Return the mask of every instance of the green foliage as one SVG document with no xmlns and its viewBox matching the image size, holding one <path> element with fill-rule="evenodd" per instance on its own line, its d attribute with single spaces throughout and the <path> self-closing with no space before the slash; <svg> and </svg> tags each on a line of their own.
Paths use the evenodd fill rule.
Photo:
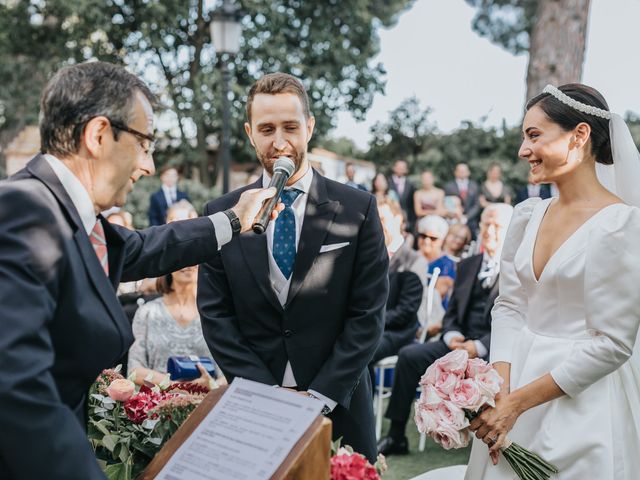
<svg viewBox="0 0 640 480">
<path fill-rule="evenodd" d="M 529 50 L 530 35 L 536 20 L 537 11 L 540 0 L 464 0 L 470 5 L 477 8 L 477 12 L 472 22 L 472 28 L 480 35 L 501 46 L 513 54 L 525 53 Z"/>
<path fill-rule="evenodd" d="M 176 150 L 183 166 L 200 165 L 201 179 L 208 180 L 214 174 L 204 155 L 209 135 L 221 136 L 220 70 L 215 67 L 218 59 L 210 42 L 208 25 L 209 13 L 204 1 L 169 0 L 141 2 L 137 0 L 43 0 L 38 2 L 5 2 L 0 5 L 0 81 L 3 87 L 0 97 L 0 132 L 36 118 L 39 93 L 50 74 L 62 65 L 94 58 L 123 63 L 147 80 L 170 110 L 161 114 L 161 137 Z M 372 61 L 379 51 L 378 28 L 392 26 L 400 13 L 412 5 L 414 0 L 329 0 L 325 2 L 305 2 L 298 0 L 239 0 L 242 9 L 243 39 L 240 52 L 231 63 L 232 152 L 235 161 L 250 160 L 255 157 L 243 133 L 245 95 L 249 86 L 263 74 L 276 71 L 288 72 L 300 77 L 308 88 L 313 112 L 317 119 L 317 138 L 322 137 L 334 123 L 337 110 L 347 110 L 361 119 L 370 106 L 375 93 L 383 92 L 385 72 L 381 64 Z"/>
<path fill-rule="evenodd" d="M 440 185 L 453 178 L 455 164 L 462 162 L 469 164 L 474 180 L 484 181 L 486 171 L 490 164 L 497 163 L 502 167 L 504 180 L 514 186 L 525 185 L 527 176 L 527 165 L 519 160 L 517 154 L 521 140 L 520 127 L 511 128 L 503 125 L 499 128 L 486 126 L 482 123 L 463 122 L 459 128 L 449 133 L 439 133 L 429 120 L 430 108 L 422 109 L 417 99 L 412 97 L 403 101 L 397 108 L 390 112 L 388 121 L 376 123 L 371 130 L 373 137 L 366 157 L 378 165 L 382 171 L 387 171 L 395 159 L 403 158 L 408 161 L 414 183 L 419 184 L 419 174 L 425 170 L 432 170 Z"/>
</svg>

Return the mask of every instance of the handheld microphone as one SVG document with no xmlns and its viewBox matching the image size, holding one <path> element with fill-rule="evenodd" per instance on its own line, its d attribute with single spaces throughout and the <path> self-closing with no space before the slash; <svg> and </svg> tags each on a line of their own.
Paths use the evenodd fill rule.
<svg viewBox="0 0 640 480">
<path fill-rule="evenodd" d="M 286 183 L 295 170 L 295 164 L 289 157 L 279 157 L 274 164 L 273 173 L 270 183 L 268 187 L 275 187 L 277 191 L 273 197 L 265 200 L 256 218 L 252 227 L 254 233 L 261 234 L 265 232 L 271 218 L 271 214 L 275 207 L 280 197 Z"/>
</svg>

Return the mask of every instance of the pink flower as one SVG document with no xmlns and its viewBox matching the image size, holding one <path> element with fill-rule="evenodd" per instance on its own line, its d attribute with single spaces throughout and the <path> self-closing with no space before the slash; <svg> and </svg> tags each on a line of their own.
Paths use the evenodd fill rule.
<svg viewBox="0 0 640 480">
<path fill-rule="evenodd" d="M 419 403 L 425 406 L 426 408 L 435 409 L 439 403 L 443 401 L 443 398 L 433 385 L 427 385 L 422 387 L 421 396 L 420 394 Z"/>
<path fill-rule="evenodd" d="M 467 446 L 470 438 L 468 429 L 456 430 L 452 425 L 445 423 L 441 423 L 435 431 L 431 434 L 431 438 L 442 446 L 445 450 L 462 448 Z"/>
<path fill-rule="evenodd" d="M 436 410 L 439 416 L 438 425 L 449 424 L 454 428 L 459 430 L 469 426 L 469 422 L 465 415 L 464 410 L 456 405 L 448 401 L 442 401 L 438 406 Z"/>
<path fill-rule="evenodd" d="M 114 399 L 112 400 L 123 402 L 129 399 L 133 394 L 135 390 L 135 384 L 131 381 L 123 378 L 119 378 L 112 381 L 106 389 L 106 392 L 110 398 Z"/>
<path fill-rule="evenodd" d="M 448 371 L 438 369 L 436 375 L 436 380 L 434 384 L 434 387 L 438 394 L 445 399 L 448 399 L 450 394 L 454 389 L 461 378 L 460 374 Z"/>
<path fill-rule="evenodd" d="M 415 406 L 414 420 L 420 433 L 424 433 L 429 435 L 436 430 L 440 418 L 440 414 L 436 410 L 428 408 L 422 403 L 418 402 Z"/>
<path fill-rule="evenodd" d="M 346 454 L 334 455 L 330 461 L 330 468 L 331 480 L 381 480 L 375 468 L 368 462 L 366 458 L 359 454 L 355 453 L 353 454 Z"/>
<path fill-rule="evenodd" d="M 474 379 L 479 389 L 481 395 L 485 398 L 485 402 L 495 408 L 495 396 L 499 393 L 501 385 L 504 381 L 500 376 L 495 369 L 491 368 L 489 371 L 477 374 Z"/>
<path fill-rule="evenodd" d="M 468 356 L 468 352 L 465 350 L 454 350 L 435 361 L 436 368 L 443 371 L 454 373 L 463 376 L 467 367 Z"/>
<path fill-rule="evenodd" d="M 437 372 L 437 366 L 435 362 L 428 367 L 423 375 L 420 380 L 420 385 L 434 385 L 436 380 Z"/>
<path fill-rule="evenodd" d="M 465 380 L 460 380 L 450 395 L 451 402 L 458 406 L 458 407 L 476 412 L 486 403 L 486 398 L 482 395 L 477 383 L 474 379 L 463 379 Z"/>
<path fill-rule="evenodd" d="M 476 357 L 468 360 L 467 365 L 466 372 L 466 376 L 471 378 L 475 377 L 478 373 L 485 373 L 492 370 L 492 366 L 487 363 L 486 361 L 481 358 Z"/>
</svg>

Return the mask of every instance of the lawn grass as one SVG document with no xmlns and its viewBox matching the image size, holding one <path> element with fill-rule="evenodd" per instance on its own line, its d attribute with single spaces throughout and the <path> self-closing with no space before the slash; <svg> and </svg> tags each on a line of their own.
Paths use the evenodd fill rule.
<svg viewBox="0 0 640 480">
<path fill-rule="evenodd" d="M 455 450 L 445 450 L 440 446 L 427 437 L 426 447 L 423 452 L 418 452 L 419 435 L 412 416 L 406 428 L 407 435 L 409 439 L 410 454 L 400 456 L 394 455 L 387 457 L 388 470 L 384 475 L 383 480 L 407 480 L 427 471 L 438 468 L 452 465 L 467 464 L 471 447 Z M 385 419 L 383 422 L 382 434 L 385 435 L 389 427 L 389 421 Z"/>
</svg>

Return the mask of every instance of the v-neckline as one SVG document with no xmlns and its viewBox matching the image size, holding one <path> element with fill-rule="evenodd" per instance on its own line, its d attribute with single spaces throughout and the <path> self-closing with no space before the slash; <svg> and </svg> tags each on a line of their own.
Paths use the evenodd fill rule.
<svg viewBox="0 0 640 480">
<path fill-rule="evenodd" d="M 583 230 L 585 226 L 591 222 L 594 218 L 598 216 L 604 211 L 615 205 L 625 205 L 621 202 L 613 203 L 602 208 L 596 212 L 587 219 L 572 232 L 558 247 L 549 257 L 543 267 L 538 277 L 536 277 L 534 262 L 536 248 L 541 226 L 547 213 L 549 208 L 555 199 L 551 197 L 540 216 L 533 241 L 533 246 L 531 252 L 530 265 L 531 263 L 531 272 L 533 279 L 536 284 L 540 283 L 549 265 L 559 253 L 577 234 Z"/>
</svg>

